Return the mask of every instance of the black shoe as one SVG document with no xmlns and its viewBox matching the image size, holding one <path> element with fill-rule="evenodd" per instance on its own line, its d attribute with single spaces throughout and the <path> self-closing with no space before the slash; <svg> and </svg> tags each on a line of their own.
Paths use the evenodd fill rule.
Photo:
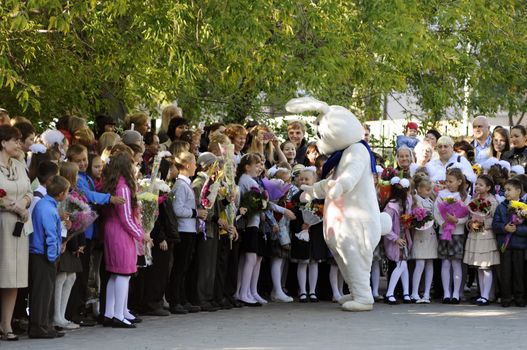
<svg viewBox="0 0 527 350">
<path fill-rule="evenodd" d="M 478 297 L 471 297 L 470 299 L 470 303 L 476 305 L 480 304 L 479 303 L 479 299 L 483 299 L 482 298 L 481 296 L 476 296 Z"/>
<path fill-rule="evenodd" d="M 60 332 L 56 331 L 55 334 L 55 338 L 61 338 L 65 336 L 65 333 L 64 332 Z"/>
<path fill-rule="evenodd" d="M 111 318 L 105 317 L 104 316 L 104 320 L 102 322 L 103 327 L 112 327 L 113 325 L 113 320 Z"/>
<path fill-rule="evenodd" d="M 0 332 L 0 338 L 1 340 L 10 341 L 18 341 L 19 339 L 19 337 L 15 334 L 13 332 L 9 332 L 5 333 Z"/>
<path fill-rule="evenodd" d="M 128 321 L 133 324 L 137 324 L 142 322 L 143 320 L 141 318 L 135 317 L 136 318 L 132 319 L 127 318 Z"/>
<path fill-rule="evenodd" d="M 460 304 L 460 302 L 458 298 L 451 298 L 450 303 L 450 304 L 454 304 L 455 305 Z"/>
<path fill-rule="evenodd" d="M 299 296 L 299 302 L 302 303 L 307 303 L 308 301 L 307 294 L 305 293 L 301 293 Z"/>
<path fill-rule="evenodd" d="M 190 313 L 196 313 L 201 311 L 201 308 L 199 306 L 193 305 L 187 302 L 182 307 Z"/>
<path fill-rule="evenodd" d="M 35 334 L 29 333 L 28 336 L 29 338 L 34 339 L 54 339 L 56 336 L 56 332 L 46 332 L 48 333 L 43 333 Z"/>
<path fill-rule="evenodd" d="M 136 328 L 135 324 L 129 324 L 114 317 L 112 320 L 113 320 L 113 323 L 112 328 L 122 328 L 127 329 Z"/>
<path fill-rule="evenodd" d="M 390 298 L 394 298 L 394 296 L 392 295 L 390 296 L 385 296 L 384 302 L 389 305 L 396 305 L 398 304 L 397 300 L 390 300 Z"/>
<path fill-rule="evenodd" d="M 201 311 L 206 312 L 215 312 L 219 310 L 220 310 L 220 308 L 213 305 L 212 303 L 207 302 L 200 305 Z"/>
<path fill-rule="evenodd" d="M 73 321 L 73 322 L 78 324 L 82 327 L 92 327 L 96 325 L 97 324 L 96 321 L 93 320 L 88 318 L 82 318 L 76 321 Z"/>
<path fill-rule="evenodd" d="M 188 314 L 188 312 L 181 304 L 177 304 L 175 305 L 171 305 L 170 308 L 170 313 L 173 314 Z"/>
<path fill-rule="evenodd" d="M 314 303 L 318 303 L 319 301 L 319 300 L 316 295 L 315 293 L 310 293 L 309 296 L 309 301 Z"/>
<path fill-rule="evenodd" d="M 490 305 L 490 301 L 486 298 L 480 297 L 480 300 L 475 303 L 479 306 L 488 306 Z"/>
<path fill-rule="evenodd" d="M 409 304 L 414 303 L 408 294 L 404 294 L 406 295 L 403 295 L 403 304 Z"/>
<path fill-rule="evenodd" d="M 220 301 L 218 304 L 222 309 L 227 310 L 232 309 L 234 305 L 225 298 L 221 300 Z"/>
<path fill-rule="evenodd" d="M 443 298 L 442 300 L 442 304 L 451 304 L 451 298 Z"/>
</svg>

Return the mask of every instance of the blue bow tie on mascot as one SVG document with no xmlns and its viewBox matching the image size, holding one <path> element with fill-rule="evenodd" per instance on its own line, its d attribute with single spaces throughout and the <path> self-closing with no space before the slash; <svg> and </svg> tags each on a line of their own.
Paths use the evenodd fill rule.
<svg viewBox="0 0 527 350">
<path fill-rule="evenodd" d="M 324 238 L 334 257 L 345 280 L 350 287 L 350 293 L 339 300 L 344 310 L 351 311 L 371 311 L 374 303 L 370 286 L 370 272 L 374 250 L 382 235 L 391 231 L 391 220 L 388 214 L 380 213 L 373 177 L 376 173 L 374 160 L 369 146 L 362 141 L 363 127 L 357 118 L 348 110 L 341 106 L 330 106 L 311 97 L 291 99 L 286 105 L 286 111 L 294 113 L 314 112 L 318 114 L 315 126 L 318 135 L 317 146 L 320 153 L 330 156 L 323 169 L 323 179 L 311 186 L 302 186 L 307 200 L 318 199 L 325 199 L 324 212 Z"/>
</svg>

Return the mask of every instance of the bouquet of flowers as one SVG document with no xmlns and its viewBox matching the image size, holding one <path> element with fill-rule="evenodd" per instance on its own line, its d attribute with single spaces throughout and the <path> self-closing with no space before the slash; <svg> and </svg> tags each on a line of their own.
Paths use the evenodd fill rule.
<svg viewBox="0 0 527 350">
<path fill-rule="evenodd" d="M 202 188 L 200 195 L 200 202 L 201 206 L 205 209 L 210 209 L 213 207 L 220 188 L 220 182 L 218 178 L 218 162 L 216 161 L 209 167 L 208 172 L 204 174 L 206 178 L 205 184 Z"/>
<path fill-rule="evenodd" d="M 142 227 L 145 233 L 146 238 L 150 237 L 150 234 L 154 228 L 159 212 L 159 192 L 163 192 L 165 193 L 170 192 L 170 187 L 162 180 L 156 178 L 157 174 L 157 167 L 155 160 L 151 178 L 145 178 L 139 181 L 140 190 L 137 196 L 138 201 L 140 202 L 141 210 L 141 215 L 140 215 Z M 144 249 L 146 264 L 148 266 L 152 265 L 151 245 L 147 244 Z"/>
<path fill-rule="evenodd" d="M 236 165 L 234 151 L 234 145 L 230 143 L 224 146 L 226 147 L 220 147 L 223 157 L 224 162 L 223 171 L 223 177 L 225 185 L 226 197 L 228 196 L 235 197 L 237 193 L 237 187 L 235 181 Z M 235 204 L 230 201 L 226 208 L 226 214 L 227 222 L 230 227 L 234 227 L 236 216 L 236 212 L 237 210 Z M 229 233 L 230 245 L 231 250 L 232 246 L 233 235 Z"/>
<path fill-rule="evenodd" d="M 73 189 L 68 195 L 64 201 L 60 202 L 59 209 L 69 214 L 69 219 L 71 223 L 71 227 L 69 231 L 69 236 L 71 237 L 83 233 L 97 218 L 97 213 L 89 206 L 88 201 L 84 195 L 85 194 L 80 193 Z"/>
<path fill-rule="evenodd" d="M 381 206 L 387 201 L 391 194 L 391 185 L 390 180 L 394 177 L 398 176 L 398 171 L 392 166 L 388 166 L 382 171 L 381 175 L 381 179 L 379 182 L 379 191 Z"/>
<path fill-rule="evenodd" d="M 480 197 L 479 197 L 472 200 L 469 204 L 469 209 L 474 226 L 475 225 L 474 229 L 477 233 L 482 230 L 485 219 L 489 216 L 492 206 L 490 201 Z"/>
<path fill-rule="evenodd" d="M 310 226 L 316 225 L 322 221 L 323 205 L 321 210 L 320 206 L 312 201 L 312 202 L 307 203 L 305 207 L 301 211 L 304 223 Z M 295 234 L 298 239 L 309 243 L 309 233 L 308 229 L 305 229 Z"/>
<path fill-rule="evenodd" d="M 452 234 L 456 226 L 456 224 L 448 220 L 448 215 L 452 215 L 459 219 L 465 217 L 469 215 L 469 211 L 467 207 L 463 202 L 452 197 L 443 197 L 437 206 L 442 217 L 445 221 L 443 225 L 443 232 L 441 235 L 440 239 L 450 241 L 452 237 Z"/>
<path fill-rule="evenodd" d="M 511 212 L 511 216 L 510 225 L 518 225 L 522 224 L 525 219 L 527 219 L 527 204 L 517 201 L 510 201 L 509 212 Z M 506 236 L 504 241 L 500 249 L 502 253 L 505 252 L 510 242 L 511 236 L 512 238 L 512 233 L 508 233 Z"/>
<path fill-rule="evenodd" d="M 411 228 L 413 218 L 411 214 L 401 214 L 400 217 L 400 222 L 404 229 L 407 230 Z"/>
<path fill-rule="evenodd" d="M 429 228 L 433 225 L 433 218 L 432 213 L 424 208 L 420 207 L 417 207 L 412 210 L 411 214 L 412 218 L 411 227 L 415 228 L 417 230 L 423 231 L 428 229 Z"/>
<path fill-rule="evenodd" d="M 264 211 L 268 208 L 269 197 L 267 191 L 261 190 L 257 187 L 253 187 L 243 195 L 240 202 L 240 207 L 247 208 L 247 215 L 250 216 L 254 214 L 258 214 Z"/>
</svg>

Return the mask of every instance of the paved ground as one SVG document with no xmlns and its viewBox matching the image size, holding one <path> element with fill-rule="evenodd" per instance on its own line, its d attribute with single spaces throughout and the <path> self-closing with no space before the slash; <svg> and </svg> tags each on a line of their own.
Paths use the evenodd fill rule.
<svg viewBox="0 0 527 350">
<path fill-rule="evenodd" d="M 50 340 L 32 340 L 25 338 L 16 343 L 1 342 L 0 349 L 37 349 L 41 350 L 108 349 L 318 349 L 416 349 L 420 350 L 473 348 L 478 350 L 489 349 L 525 349 L 527 310 L 514 307 L 504 309 L 499 306 L 481 307 L 469 305 L 404 305 L 390 306 L 377 303 L 373 312 L 353 313 L 339 311 L 336 304 L 322 302 L 318 304 L 270 304 L 261 308 L 247 308 L 211 313 L 201 313 L 182 316 L 149 317 L 135 330 L 111 329 L 99 327 L 87 328 L 69 332 L 65 338 Z"/>
</svg>

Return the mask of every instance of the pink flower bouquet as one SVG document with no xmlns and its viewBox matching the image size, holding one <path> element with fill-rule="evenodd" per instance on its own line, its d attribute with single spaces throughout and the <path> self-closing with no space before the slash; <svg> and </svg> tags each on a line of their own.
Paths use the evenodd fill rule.
<svg viewBox="0 0 527 350">
<path fill-rule="evenodd" d="M 441 235 L 440 239 L 450 241 L 452 238 L 452 234 L 456 227 L 456 223 L 451 222 L 447 219 L 449 214 L 459 219 L 465 217 L 469 215 L 469 211 L 466 205 L 461 201 L 455 199 L 451 197 L 445 197 L 439 202 L 438 207 L 440 213 L 442 217 L 445 221 L 443 225 L 443 231 Z"/>
<path fill-rule="evenodd" d="M 432 215 L 430 211 L 420 207 L 417 207 L 412 210 L 411 214 L 412 218 L 411 226 L 417 230 L 423 231 L 428 229 L 429 228 L 433 225 L 433 219 Z"/>
</svg>

